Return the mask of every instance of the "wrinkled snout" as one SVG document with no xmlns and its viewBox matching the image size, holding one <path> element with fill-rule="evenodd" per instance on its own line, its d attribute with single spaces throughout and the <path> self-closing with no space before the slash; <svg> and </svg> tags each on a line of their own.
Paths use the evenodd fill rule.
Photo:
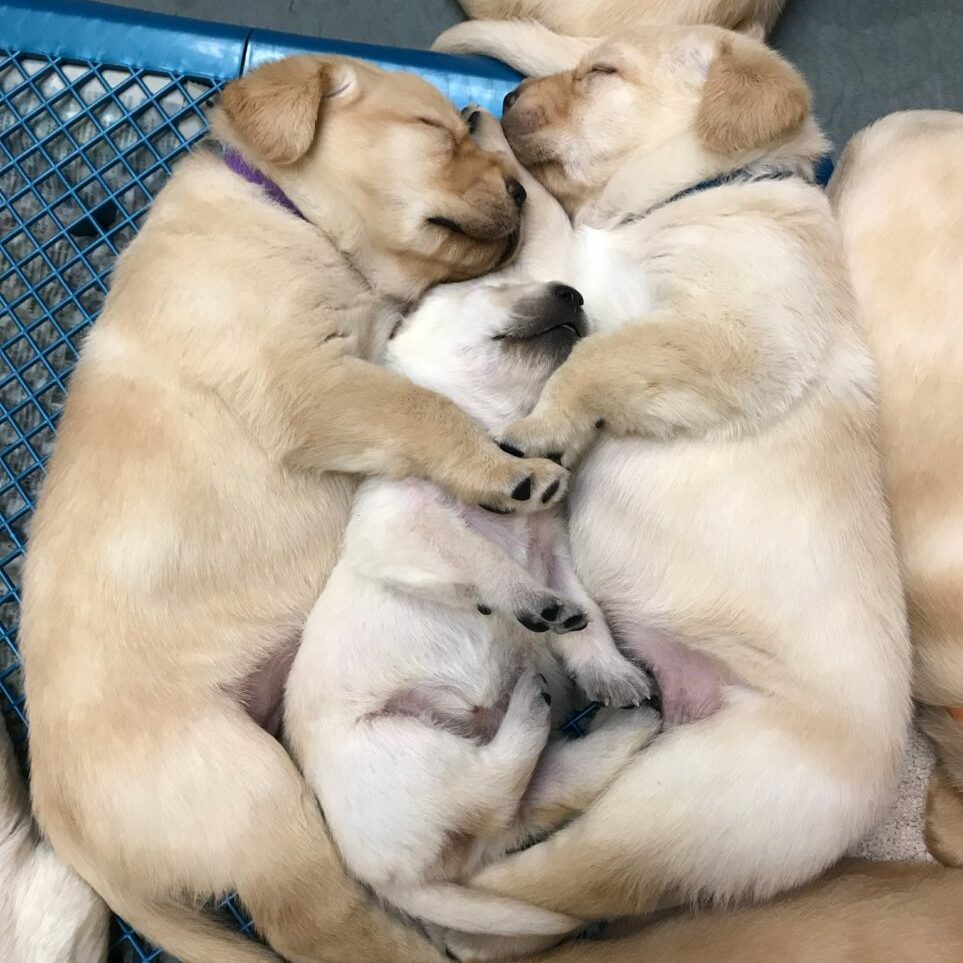
<svg viewBox="0 0 963 963">
<path fill-rule="evenodd" d="M 526 145 L 519 140 L 531 137 L 546 128 L 564 127 L 571 109 L 573 76 L 570 71 L 548 77 L 526 80 L 506 96 L 503 103 L 503 126 L 509 142 L 517 154 L 520 146 L 524 152 Z M 526 158 L 518 154 L 522 163 L 527 163 Z M 528 161 L 543 159 L 528 157 Z"/>
</svg>

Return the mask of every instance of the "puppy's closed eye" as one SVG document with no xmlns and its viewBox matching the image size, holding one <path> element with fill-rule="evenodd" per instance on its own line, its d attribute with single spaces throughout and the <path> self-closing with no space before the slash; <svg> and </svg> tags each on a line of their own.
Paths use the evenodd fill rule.
<svg viewBox="0 0 963 963">
<path fill-rule="evenodd" d="M 447 230 L 455 234 L 464 234 L 465 232 L 461 225 L 454 221 L 448 218 L 440 216 L 435 216 L 427 218 L 427 223 Z"/>
<path fill-rule="evenodd" d="M 615 75 L 619 73 L 618 68 L 608 63 L 600 63 L 592 66 L 588 71 L 586 76 L 611 75 Z"/>
</svg>

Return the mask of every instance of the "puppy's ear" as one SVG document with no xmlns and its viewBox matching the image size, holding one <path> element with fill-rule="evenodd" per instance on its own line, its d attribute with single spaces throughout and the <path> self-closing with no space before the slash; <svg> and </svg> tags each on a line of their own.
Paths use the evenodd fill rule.
<svg viewBox="0 0 963 963">
<path fill-rule="evenodd" d="M 256 156 L 278 164 L 291 164 L 301 159 L 312 145 L 319 125 L 323 102 L 326 98 L 345 96 L 358 80 L 349 64 L 310 56 L 296 56 L 265 65 L 227 86 L 220 99 L 220 106 L 234 131 Z"/>
<path fill-rule="evenodd" d="M 758 44 L 726 38 L 722 41 L 709 67 L 696 122 L 697 134 L 704 146 L 715 153 L 730 154 L 760 149 L 786 141 L 800 129 L 810 113 L 811 95 L 805 80 L 790 64 L 773 51 Z"/>
<path fill-rule="evenodd" d="M 766 38 L 766 28 L 764 24 L 759 21 L 753 20 L 747 20 L 733 28 L 738 32 L 755 41 L 764 42 Z"/>
</svg>

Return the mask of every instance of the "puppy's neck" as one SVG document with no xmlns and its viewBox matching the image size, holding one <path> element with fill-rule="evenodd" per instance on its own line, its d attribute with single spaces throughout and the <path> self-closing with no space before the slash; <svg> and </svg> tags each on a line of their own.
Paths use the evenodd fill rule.
<svg viewBox="0 0 963 963">
<path fill-rule="evenodd" d="M 632 155 L 594 198 L 589 198 L 575 214 L 575 223 L 595 227 L 608 227 L 629 215 L 640 215 L 659 206 L 696 185 L 735 171 L 745 170 L 749 173 L 786 173 L 812 180 L 816 164 L 829 148 L 828 141 L 811 118 L 790 142 L 752 152 L 726 156 L 709 153 L 691 133 L 673 141 L 654 151 Z"/>
</svg>

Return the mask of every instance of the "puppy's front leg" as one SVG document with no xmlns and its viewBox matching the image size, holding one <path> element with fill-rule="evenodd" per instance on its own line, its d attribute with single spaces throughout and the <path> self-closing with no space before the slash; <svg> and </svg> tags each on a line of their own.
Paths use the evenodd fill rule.
<svg viewBox="0 0 963 963">
<path fill-rule="evenodd" d="M 579 686 L 590 700 L 618 706 L 639 705 L 651 697 L 651 684 L 646 674 L 621 654 L 609 630 L 604 614 L 591 598 L 575 572 L 566 535 L 560 532 L 553 549 L 550 567 L 550 585 L 559 592 L 575 600 L 588 616 L 589 626 L 576 637 L 557 637 L 555 647 Z"/>
<path fill-rule="evenodd" d="M 409 479 L 405 484 L 365 490 L 363 508 L 350 523 L 346 540 L 346 560 L 366 576 L 383 582 L 410 594 L 455 607 L 476 607 L 485 615 L 496 611 L 515 619 L 532 631 L 563 633 L 578 631 L 586 627 L 586 616 L 580 607 L 546 586 L 538 584 L 526 570 L 489 539 L 470 527 L 459 507 L 431 485 Z"/>
<path fill-rule="evenodd" d="M 279 374 L 272 388 L 281 413 L 287 462 L 303 469 L 377 475 L 398 479 L 413 476 L 430 480 L 461 499 L 503 513 L 535 511 L 552 504 L 563 496 L 567 485 L 566 472 L 546 460 L 519 460 L 500 450 L 474 421 L 449 399 L 418 386 L 402 376 L 355 357 L 325 357 L 323 345 L 315 351 L 286 350 L 275 367 Z"/>
<path fill-rule="evenodd" d="M 706 317 L 688 321 L 667 309 L 620 330 L 590 336 L 575 346 L 568 360 L 552 375 L 531 415 L 509 427 L 501 438 L 502 445 L 528 457 L 546 454 L 572 467 L 603 428 L 616 435 L 639 435 L 665 440 L 679 434 L 698 436 L 727 427 L 748 428 L 784 411 L 806 387 L 808 371 L 793 354 L 793 344 L 781 344 L 763 326 L 744 319 Z"/>
</svg>

